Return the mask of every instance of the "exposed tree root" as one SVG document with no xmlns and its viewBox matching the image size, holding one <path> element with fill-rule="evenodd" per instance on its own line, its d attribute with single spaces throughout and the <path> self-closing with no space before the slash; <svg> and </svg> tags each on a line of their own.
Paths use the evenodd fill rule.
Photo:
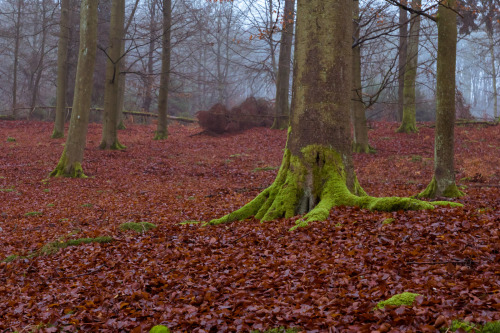
<svg viewBox="0 0 500 333">
<path fill-rule="evenodd" d="M 66 151 L 64 150 L 62 155 L 56 167 L 49 175 L 51 177 L 59 177 L 82 178 L 87 178 L 87 176 L 83 173 L 83 169 L 80 162 L 69 163 L 66 155 Z"/>
<path fill-rule="evenodd" d="M 353 152 L 358 153 L 376 153 L 376 149 L 375 149 L 368 144 L 354 143 L 353 141 Z"/>
<path fill-rule="evenodd" d="M 103 140 L 99 146 L 100 149 L 119 150 L 126 149 L 126 146 L 123 145 L 117 140 L 110 145 L 109 145 L 104 141 Z"/>
<path fill-rule="evenodd" d="M 153 140 L 164 140 L 168 138 L 168 132 L 166 131 L 156 131 Z"/>
<path fill-rule="evenodd" d="M 215 225 L 245 219 L 253 216 L 263 222 L 283 217 L 288 218 L 297 215 L 305 214 L 293 229 L 307 225 L 309 222 L 325 220 L 329 215 L 331 208 L 338 206 L 355 206 L 372 210 L 386 211 L 434 209 L 436 204 L 411 198 L 390 197 L 378 198 L 367 196 L 355 178 L 352 191 L 348 188 L 343 161 L 339 154 L 334 149 L 313 145 L 302 149 L 302 157 L 295 156 L 287 149 L 284 154 L 283 161 L 275 181 L 272 185 L 259 194 L 256 198 L 241 208 L 221 218 L 210 221 L 208 225 Z M 461 205 L 445 202 L 447 204 Z"/>
<path fill-rule="evenodd" d="M 442 193 L 438 189 L 438 184 L 434 176 L 426 189 L 417 195 L 418 198 L 428 198 L 432 199 L 438 196 L 449 198 L 457 198 L 461 197 L 465 195 L 462 191 L 459 190 L 455 183 L 452 184 L 446 187 Z"/>
<path fill-rule="evenodd" d="M 396 131 L 398 133 L 414 133 L 418 132 L 418 130 L 415 124 L 406 122 L 403 121 L 403 122 L 400 126 Z"/>
</svg>

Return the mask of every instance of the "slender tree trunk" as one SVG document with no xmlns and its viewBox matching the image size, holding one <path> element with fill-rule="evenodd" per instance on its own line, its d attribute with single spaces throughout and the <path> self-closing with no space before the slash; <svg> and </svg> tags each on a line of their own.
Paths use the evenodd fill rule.
<svg viewBox="0 0 500 333">
<path fill-rule="evenodd" d="M 289 91 L 290 71 L 291 53 L 293 36 L 295 0 L 285 0 L 284 15 L 283 20 L 284 20 L 281 38 L 276 89 L 275 116 L 272 128 L 277 129 L 282 129 L 287 127 L 289 122 Z"/>
<path fill-rule="evenodd" d="M 38 60 L 34 82 L 32 92 L 31 106 L 31 110 L 35 109 L 38 99 L 38 95 L 40 87 L 40 83 L 42 75 L 44 70 L 45 52 L 46 43 L 48 30 L 46 26 L 47 26 L 47 22 L 46 5 L 45 0 L 41 0 L 42 9 L 41 7 L 42 21 L 42 28 L 40 46 L 40 54 Z"/>
<path fill-rule="evenodd" d="M 401 8 L 399 10 L 399 23 L 400 27 L 399 31 L 400 37 L 399 35 L 398 64 L 398 111 L 397 115 L 398 121 L 402 121 L 403 117 L 404 103 L 404 78 L 406 66 L 407 56 L 407 44 L 408 32 L 407 13 L 405 9 Z"/>
<path fill-rule="evenodd" d="M 404 76 L 404 102 L 403 117 L 401 125 L 397 130 L 397 132 L 408 133 L 413 133 L 418 131 L 416 125 L 416 83 L 418 60 L 419 37 L 420 31 L 420 15 L 412 14 L 411 17 L 407 58 L 406 63 L 406 70 Z M 412 0 L 412 8 L 419 10 L 421 9 L 421 0 Z"/>
<path fill-rule="evenodd" d="M 122 74 L 118 76 L 119 83 L 118 102 L 117 128 L 119 130 L 126 129 L 123 119 L 124 101 L 125 96 L 126 80 L 126 72 L 125 74 L 126 66 L 126 60 L 125 43 L 126 42 L 122 41 L 121 46 L 121 50 L 122 58 L 120 62 L 120 70 Z M 123 39 L 127 34 L 128 30 L 131 24 L 138 6 L 139 0 L 136 0 L 133 7 L 124 29 L 123 34 Z"/>
<path fill-rule="evenodd" d="M 445 6 L 439 5 L 438 12 L 438 45 L 436 95 L 437 100 L 436 117 L 435 142 L 434 163 L 434 176 L 429 185 L 419 196 L 431 198 L 440 197 L 459 197 L 463 195 L 458 189 L 455 184 L 454 161 L 454 134 L 455 112 L 455 83 L 457 33 L 457 20 L 455 11 L 451 9 L 456 8 L 456 0 L 444 0 Z"/>
<path fill-rule="evenodd" d="M 489 27 L 491 28 L 487 29 L 487 33 L 489 41 L 490 54 L 492 73 L 493 99 L 494 97 L 494 119 L 498 119 L 498 99 L 497 82 L 496 63 L 495 65 L 496 60 L 495 56 L 494 47 L 493 29 L 490 24 Z"/>
<path fill-rule="evenodd" d="M 93 82 L 93 75 L 96 55 L 97 41 L 97 14 L 98 0 L 82 0 L 80 16 L 80 42 L 73 107 L 66 144 L 58 164 L 49 176 L 85 177 L 81 163 L 82 164 L 87 133 Z"/>
<path fill-rule="evenodd" d="M 145 96 L 142 107 L 145 112 L 150 112 L 150 109 L 152 101 L 152 94 L 154 78 L 153 75 L 154 74 L 153 70 L 154 58 L 153 58 L 155 47 L 155 32 L 156 10 L 156 1 L 150 1 L 150 22 L 149 26 L 150 32 L 149 41 L 149 45 L 147 65 L 147 71 L 145 91 Z"/>
<path fill-rule="evenodd" d="M 117 100 L 118 106 L 116 124 L 118 130 L 122 130 L 127 128 L 124 124 L 123 120 L 124 100 L 125 96 L 126 78 L 126 73 L 122 73 L 118 78 L 119 82 L 117 83 L 119 84 L 118 89 L 118 102 Z M 123 62 L 119 68 L 124 69 L 124 65 L 125 59 L 123 57 L 122 62 Z M 124 50 L 123 46 L 122 49 L 122 55 L 124 51 Z"/>
<path fill-rule="evenodd" d="M 123 149 L 125 147 L 119 143 L 118 137 L 117 126 L 120 103 L 119 100 L 120 72 L 122 59 L 122 49 L 124 25 L 125 9 L 125 0 L 112 0 L 110 28 L 110 46 L 108 50 L 108 59 L 106 65 L 106 76 L 105 91 L 104 110 L 102 140 L 100 146 L 101 149 Z"/>
<path fill-rule="evenodd" d="M 368 142 L 368 130 L 366 121 L 365 106 L 362 99 L 361 70 L 361 46 L 358 45 L 352 49 L 352 82 L 351 115 L 353 126 L 353 152 L 368 153 L 373 151 Z M 354 41 L 359 39 L 359 0 L 353 0 L 353 31 Z"/>
<path fill-rule="evenodd" d="M 209 221 L 210 225 L 245 219 L 252 216 L 262 221 L 291 217 L 297 214 L 306 214 L 295 227 L 305 226 L 309 222 L 327 219 L 332 207 L 343 205 L 354 205 L 365 208 L 392 211 L 390 210 L 433 208 L 432 204 L 408 198 L 375 198 L 367 196 L 357 182 L 352 161 L 349 116 L 351 91 L 352 29 L 352 0 L 298 0 L 296 39 L 293 90 L 290 124 L 287 143 L 282 163 L 275 182 L 244 207 L 219 219 Z"/>
<path fill-rule="evenodd" d="M 21 12 L 24 5 L 22 0 L 18 0 L 18 5 L 17 7 L 15 31 L 14 50 L 14 57 L 13 80 L 13 85 L 12 90 L 13 96 L 12 103 L 13 117 L 17 119 L 17 84 L 18 78 L 19 50 L 21 38 L 20 34 L 21 28 Z"/>
<path fill-rule="evenodd" d="M 158 119 L 157 130 L 154 137 L 155 140 L 162 140 L 168 138 L 167 121 L 167 113 L 170 72 L 170 55 L 171 51 L 170 36 L 171 25 L 172 21 L 171 14 L 171 0 L 163 0 L 163 24 L 162 47 L 162 70 L 160 80 L 160 87 L 158 100 Z"/>
<path fill-rule="evenodd" d="M 60 27 L 57 58 L 57 79 L 56 102 L 56 112 L 54 128 L 52 135 L 52 138 L 62 138 L 64 135 L 64 122 L 66 106 L 67 81 L 68 75 L 68 54 L 69 32 L 69 0 L 61 0 L 61 8 Z"/>
</svg>

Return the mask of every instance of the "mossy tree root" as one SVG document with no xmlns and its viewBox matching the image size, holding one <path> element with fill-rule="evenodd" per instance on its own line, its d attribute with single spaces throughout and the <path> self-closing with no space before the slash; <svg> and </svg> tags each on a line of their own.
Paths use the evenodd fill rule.
<svg viewBox="0 0 500 333">
<path fill-rule="evenodd" d="M 245 206 L 221 218 L 210 221 L 208 225 L 215 225 L 239 220 L 243 220 L 253 216 L 263 222 L 283 217 L 289 218 L 295 215 L 305 214 L 293 229 L 304 226 L 313 221 L 321 221 L 327 219 L 332 208 L 338 206 L 355 206 L 372 210 L 386 211 L 409 210 L 434 209 L 435 204 L 411 198 L 390 197 L 378 198 L 367 196 L 355 178 L 352 192 L 348 187 L 343 163 L 339 154 L 334 149 L 313 145 L 302 149 L 302 158 L 292 155 L 288 149 L 285 152 L 282 164 L 274 183 Z"/>
<path fill-rule="evenodd" d="M 396 131 L 398 133 L 416 133 L 419 131 L 414 123 L 403 122 L 400 126 Z"/>
<path fill-rule="evenodd" d="M 353 152 L 358 153 L 376 153 L 376 150 L 368 144 L 354 143 L 353 144 Z"/>
<path fill-rule="evenodd" d="M 83 173 L 83 169 L 80 162 L 69 163 L 65 149 L 56 167 L 49 175 L 51 177 L 58 177 L 81 178 L 87 178 L 87 176 Z"/>
<path fill-rule="evenodd" d="M 439 193 L 436 179 L 433 177 L 431 181 L 424 191 L 423 191 L 416 196 L 419 198 L 429 198 L 431 199 L 437 197 L 435 196 L 440 196 L 448 198 L 459 198 L 465 195 L 465 193 L 459 190 L 455 183 L 450 184 L 442 193 Z"/>
<path fill-rule="evenodd" d="M 125 130 L 126 128 L 125 124 L 124 124 L 123 120 L 120 120 L 119 124 L 117 125 L 117 129 L 120 130 Z"/>
<path fill-rule="evenodd" d="M 52 140 L 53 139 L 63 138 L 64 137 L 64 133 L 56 130 L 54 130 L 51 136 Z"/>
<path fill-rule="evenodd" d="M 168 138 L 168 133 L 165 131 L 155 131 L 155 134 L 153 140 L 164 140 Z"/>
<path fill-rule="evenodd" d="M 121 150 L 126 149 L 126 146 L 123 145 L 117 140 L 110 145 L 108 145 L 106 141 L 102 141 L 100 145 L 99 146 L 100 149 L 105 150 L 103 149 L 116 150 Z"/>
</svg>

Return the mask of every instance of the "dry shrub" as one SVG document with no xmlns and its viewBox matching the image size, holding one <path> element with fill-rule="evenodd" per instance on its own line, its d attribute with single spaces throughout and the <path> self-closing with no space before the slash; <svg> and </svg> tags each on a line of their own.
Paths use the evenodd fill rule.
<svg viewBox="0 0 500 333">
<path fill-rule="evenodd" d="M 219 103 L 214 105 L 207 111 L 200 111 L 196 113 L 200 126 L 206 130 L 217 134 L 238 132 L 244 130 L 255 127 L 271 127 L 273 122 L 273 103 L 263 99 L 257 99 L 253 97 L 249 97 L 241 104 L 229 110 L 223 105 Z"/>
</svg>

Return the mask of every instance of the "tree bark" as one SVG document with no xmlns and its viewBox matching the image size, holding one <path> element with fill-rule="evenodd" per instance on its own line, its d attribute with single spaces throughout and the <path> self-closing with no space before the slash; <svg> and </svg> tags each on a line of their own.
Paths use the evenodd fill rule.
<svg viewBox="0 0 500 333">
<path fill-rule="evenodd" d="M 119 100 L 120 73 L 122 56 L 122 48 L 124 27 L 125 7 L 125 0 L 112 0 L 110 28 L 110 46 L 108 49 L 108 57 L 106 65 L 106 76 L 105 89 L 104 110 L 102 140 L 99 148 L 104 149 L 122 149 L 126 147 L 119 143 L 117 127 L 119 110 L 120 105 Z"/>
<path fill-rule="evenodd" d="M 17 7 L 15 31 L 14 50 L 14 61 L 12 91 L 13 95 L 12 102 L 12 110 L 14 119 L 17 118 L 17 84 L 18 78 L 19 50 L 21 38 L 20 36 L 21 22 L 21 11 L 23 7 L 23 0 L 18 0 L 18 5 Z"/>
<path fill-rule="evenodd" d="M 402 121 L 403 117 L 404 103 L 404 78 L 406 66 L 407 56 L 407 45 L 408 31 L 407 14 L 405 9 L 400 7 L 399 10 L 399 23 L 400 27 L 399 32 L 400 36 L 399 37 L 398 62 L 398 111 L 397 115 L 398 121 Z"/>
<path fill-rule="evenodd" d="M 351 116 L 353 127 L 353 151 L 360 153 L 369 153 L 375 151 L 369 146 L 368 139 L 368 130 L 366 121 L 365 106 L 362 99 L 361 68 L 361 46 L 358 45 L 352 49 L 352 76 L 351 109 Z M 353 31 L 354 41 L 359 39 L 359 0 L 353 0 Z"/>
<path fill-rule="evenodd" d="M 154 79 L 153 65 L 154 61 L 153 57 L 155 48 L 155 37 L 156 5 L 156 1 L 150 1 L 150 21 L 149 28 L 150 32 L 149 41 L 149 46 L 147 62 L 147 72 L 145 90 L 145 95 L 142 106 L 145 112 L 150 112 L 150 109 L 152 101 L 152 94 Z"/>
<path fill-rule="evenodd" d="M 41 36 L 39 54 L 38 61 L 35 69 L 33 73 L 34 75 L 34 81 L 32 87 L 32 93 L 30 106 L 31 110 L 35 110 L 36 104 L 38 100 L 38 95 L 40 87 L 40 82 L 44 71 L 45 53 L 48 29 L 47 28 L 47 23 L 46 2 L 43 0 L 41 2 L 41 9 L 37 8 L 41 13 L 42 17 L 41 24 Z M 36 25 L 33 27 L 37 29 L 37 31 L 34 31 L 34 34 L 38 32 L 40 28 Z"/>
<path fill-rule="evenodd" d="M 98 0 L 82 0 L 80 16 L 80 42 L 73 107 L 66 144 L 58 164 L 50 176 L 61 176 L 82 178 L 86 177 L 83 172 L 82 165 L 87 133 L 91 100 L 93 81 L 93 75 L 96 55 L 97 41 L 97 14 Z"/>
<path fill-rule="evenodd" d="M 497 80 L 496 65 L 494 47 L 493 28 L 491 24 L 487 25 L 487 33 L 489 41 L 490 54 L 490 58 L 492 71 L 492 84 L 493 88 L 494 108 L 494 119 L 498 119 L 498 101 Z"/>
<path fill-rule="evenodd" d="M 437 100 L 436 115 L 435 143 L 434 162 L 434 176 L 429 185 L 419 196 L 428 198 L 441 197 L 458 197 L 463 196 L 455 184 L 454 161 L 454 134 L 455 112 L 455 80 L 456 58 L 457 32 L 457 21 L 456 14 L 452 9 L 456 8 L 456 0 L 445 0 L 445 6 L 439 4 L 438 13 L 438 45 L 436 95 Z"/>
<path fill-rule="evenodd" d="M 70 5 L 69 7 L 70 0 L 61 0 L 61 7 L 60 28 L 58 44 L 57 61 L 57 79 L 56 102 L 56 111 L 54 129 L 52 134 L 52 138 L 62 138 L 64 135 L 64 122 L 66 106 L 67 81 L 68 75 L 68 54 L 69 32 L 69 13 Z"/>
<path fill-rule="evenodd" d="M 295 0 L 285 0 L 284 15 L 283 20 L 284 20 L 281 38 L 277 78 L 276 89 L 275 116 L 272 128 L 277 129 L 282 129 L 287 127 L 289 122 L 289 91 L 290 71 L 291 53 L 293 36 Z"/>
<path fill-rule="evenodd" d="M 420 15 L 416 14 L 412 14 L 411 17 L 409 37 L 406 66 L 406 70 L 404 76 L 404 102 L 403 117 L 401 125 L 397 130 L 397 132 L 408 133 L 414 133 L 418 131 L 416 125 L 416 83 L 418 60 L 419 37 L 420 31 Z M 421 10 L 421 0 L 412 0 L 412 8 L 416 10 Z"/>
<path fill-rule="evenodd" d="M 349 116 L 351 90 L 352 32 L 352 0 L 298 0 L 296 39 L 293 88 L 291 115 L 287 144 L 282 163 L 275 182 L 252 201 L 238 210 L 219 219 L 212 220 L 208 224 L 217 224 L 240 220 L 253 216 L 263 222 L 283 217 L 288 218 L 298 214 L 306 214 L 294 228 L 304 226 L 313 221 L 323 220 L 327 218 L 332 207 L 343 205 L 353 205 L 368 209 L 392 211 L 392 210 L 434 208 L 433 204 L 408 198 L 375 198 L 367 196 L 357 181 L 352 164 Z"/>
<path fill-rule="evenodd" d="M 158 117 L 157 130 L 154 137 L 155 140 L 162 140 L 168 138 L 167 123 L 167 116 L 168 96 L 170 72 L 170 52 L 171 54 L 170 33 L 172 20 L 171 15 L 171 0 L 163 0 L 163 24 L 162 47 L 162 70 L 160 79 L 160 83 L 158 107 Z"/>
</svg>

